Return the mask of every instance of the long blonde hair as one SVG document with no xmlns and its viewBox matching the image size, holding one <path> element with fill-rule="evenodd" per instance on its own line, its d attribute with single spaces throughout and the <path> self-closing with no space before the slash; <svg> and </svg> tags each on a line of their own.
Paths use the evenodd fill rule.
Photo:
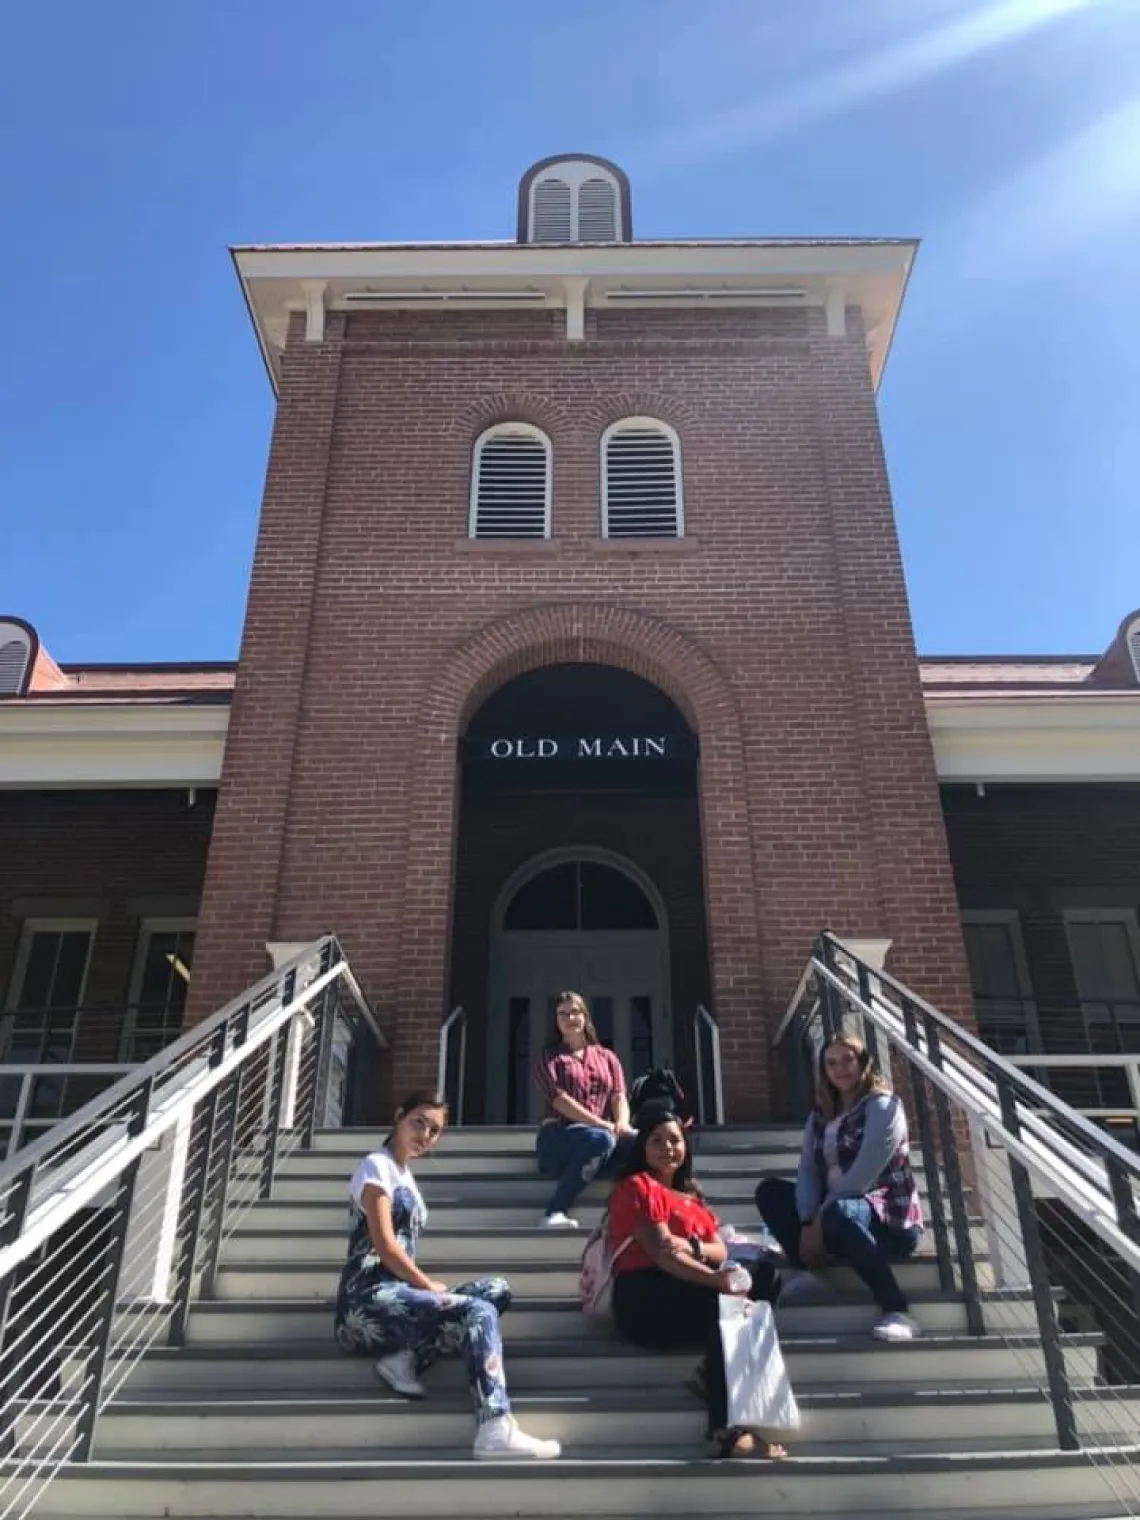
<svg viewBox="0 0 1140 1520">
<path fill-rule="evenodd" d="M 570 990 L 565 990 L 559 993 L 555 1007 L 552 1031 L 548 1043 L 550 1047 L 560 1046 L 564 1040 L 558 1025 L 557 1014 L 559 1008 L 569 1003 L 577 1011 L 582 1013 L 584 1020 L 584 1036 L 586 1045 L 596 1045 L 600 1043 L 595 1026 L 594 1026 L 585 1000 L 580 993 Z"/>
<path fill-rule="evenodd" d="M 816 1109 L 825 1123 L 831 1122 L 843 1111 L 839 1092 L 827 1076 L 825 1062 L 827 1051 L 837 1046 L 843 1046 L 854 1051 L 859 1058 L 862 1070 L 859 1088 L 853 1101 L 857 1102 L 871 1092 L 890 1092 L 889 1085 L 878 1069 L 865 1043 L 856 1035 L 841 1032 L 825 1043 L 819 1054 L 816 1076 Z"/>
</svg>

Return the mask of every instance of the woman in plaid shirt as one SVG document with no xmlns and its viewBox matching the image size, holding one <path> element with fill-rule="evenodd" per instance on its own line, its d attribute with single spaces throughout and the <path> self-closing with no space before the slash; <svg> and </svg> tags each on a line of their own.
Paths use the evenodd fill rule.
<svg viewBox="0 0 1140 1520">
<path fill-rule="evenodd" d="M 883 1312 L 873 1335 L 887 1342 L 909 1341 L 920 1333 L 891 1265 L 913 1255 L 922 1231 L 922 1214 L 910 1161 L 907 1123 L 901 1100 L 891 1092 L 862 1041 L 846 1033 L 829 1042 L 820 1054 L 815 1109 L 808 1119 L 795 1183 L 771 1178 L 761 1182 L 755 1195 L 758 1209 L 794 1268 L 821 1268 L 829 1258 L 848 1263 L 859 1274 Z M 794 1297 L 798 1284 L 794 1278 L 783 1286 L 781 1303 Z M 798 1282 L 811 1283 L 805 1271 Z"/>
<path fill-rule="evenodd" d="M 596 1177 L 610 1178 L 620 1173 L 637 1137 L 632 1129 L 624 1075 L 617 1055 L 601 1045 L 582 996 L 574 991 L 560 992 L 556 1010 L 556 1030 L 533 1064 L 533 1078 L 545 1104 L 536 1144 L 536 1159 L 541 1175 L 558 1179 L 539 1228 L 576 1229 L 579 1223 L 567 1214 L 576 1196 Z"/>
</svg>

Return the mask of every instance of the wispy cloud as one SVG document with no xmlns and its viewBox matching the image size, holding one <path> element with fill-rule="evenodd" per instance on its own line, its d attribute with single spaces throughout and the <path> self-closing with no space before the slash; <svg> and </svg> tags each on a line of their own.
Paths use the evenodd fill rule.
<svg viewBox="0 0 1140 1520">
<path fill-rule="evenodd" d="M 685 165 L 715 160 L 791 133 L 903 89 L 1094 3 L 1099 0 L 999 0 L 965 16 L 828 70 L 789 88 L 756 96 L 731 107 L 695 118 L 648 144 L 640 156 L 643 163 Z"/>
</svg>

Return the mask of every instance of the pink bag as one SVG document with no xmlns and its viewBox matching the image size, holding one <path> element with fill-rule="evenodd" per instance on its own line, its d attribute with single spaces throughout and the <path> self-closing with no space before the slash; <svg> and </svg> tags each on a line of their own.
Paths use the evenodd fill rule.
<svg viewBox="0 0 1140 1520">
<path fill-rule="evenodd" d="M 581 1310 L 586 1317 L 600 1321 L 609 1321 L 612 1316 L 612 1297 L 614 1268 L 617 1261 L 634 1240 L 632 1234 L 611 1252 L 608 1236 L 608 1216 L 604 1216 L 599 1225 L 592 1231 L 584 1249 L 580 1268 L 579 1291 Z"/>
</svg>

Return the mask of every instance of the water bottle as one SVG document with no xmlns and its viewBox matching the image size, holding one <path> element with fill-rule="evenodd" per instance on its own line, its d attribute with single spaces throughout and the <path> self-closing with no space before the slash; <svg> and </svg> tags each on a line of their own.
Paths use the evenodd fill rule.
<svg viewBox="0 0 1140 1520">
<path fill-rule="evenodd" d="M 728 1284 L 729 1291 L 735 1293 L 744 1293 L 752 1287 L 752 1279 L 746 1268 L 739 1263 L 730 1259 L 724 1264 L 729 1271 Z"/>
</svg>

